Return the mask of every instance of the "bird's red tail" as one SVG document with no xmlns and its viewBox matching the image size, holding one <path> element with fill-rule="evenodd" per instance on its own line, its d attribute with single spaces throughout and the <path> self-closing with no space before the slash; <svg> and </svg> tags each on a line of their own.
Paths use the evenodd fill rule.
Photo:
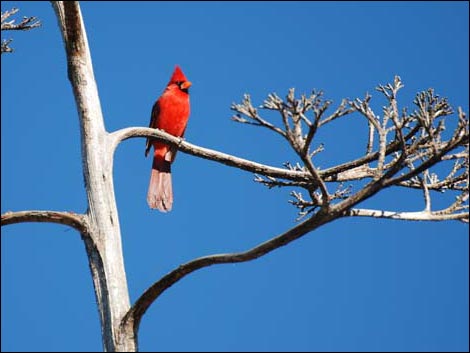
<svg viewBox="0 0 470 353">
<path fill-rule="evenodd" d="M 159 210 L 166 213 L 172 209 L 173 199 L 171 172 L 171 163 L 165 160 L 158 160 L 154 158 L 152 167 L 150 180 L 147 197 L 147 201 L 150 208 Z"/>
</svg>

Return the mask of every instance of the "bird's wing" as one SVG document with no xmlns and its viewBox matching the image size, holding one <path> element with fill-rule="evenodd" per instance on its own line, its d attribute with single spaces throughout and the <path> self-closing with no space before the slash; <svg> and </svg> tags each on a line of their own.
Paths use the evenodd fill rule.
<svg viewBox="0 0 470 353">
<path fill-rule="evenodd" d="M 151 117 L 149 125 L 150 128 L 155 128 L 157 125 L 157 121 L 159 114 L 160 109 L 159 104 L 159 100 L 157 100 L 153 106 L 151 114 Z M 148 154 L 151 147 L 151 138 L 147 138 L 146 141 L 146 145 L 145 154 L 146 158 Z"/>
</svg>

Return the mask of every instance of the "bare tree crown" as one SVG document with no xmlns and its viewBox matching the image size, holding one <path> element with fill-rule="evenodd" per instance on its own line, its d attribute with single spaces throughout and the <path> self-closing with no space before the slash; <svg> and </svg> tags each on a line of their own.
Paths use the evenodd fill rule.
<svg viewBox="0 0 470 353">
<path fill-rule="evenodd" d="M 323 99 L 323 92 L 316 92 L 296 98 L 294 89 L 290 89 L 284 100 L 272 92 L 258 109 L 253 106 L 249 95 L 245 95 L 242 103 L 231 105 L 236 114 L 232 120 L 242 123 L 267 128 L 283 137 L 303 162 L 294 164 L 285 163 L 287 169 L 304 173 L 309 177 L 303 180 L 287 180 L 270 176 L 257 175 L 254 180 L 268 187 L 298 187 L 306 191 L 307 199 L 299 191 L 292 191 L 293 198 L 290 202 L 299 209 L 299 219 L 321 209 L 339 211 L 346 215 L 428 220 L 456 219 L 468 223 L 468 118 L 459 107 L 456 126 L 449 138 L 444 136 L 447 117 L 454 113 L 447 100 L 436 95 L 432 89 L 417 94 L 414 103 L 416 107 L 410 114 L 406 108 L 398 111 L 397 94 L 403 86 L 400 77 L 396 76 L 393 84 L 379 85 L 376 89 L 385 96 L 387 103 L 381 114 L 375 114 L 370 105 L 372 96 L 368 94 L 364 99 L 345 100 L 328 115 L 327 111 L 333 102 Z M 364 154 L 357 159 L 322 170 L 314 166 L 313 157 L 324 150 L 324 144 L 312 148 L 312 142 L 320 128 L 333 121 L 354 113 L 360 114 L 368 128 L 368 136 L 364 136 Z M 424 202 L 423 210 L 403 213 L 397 211 L 350 209 L 379 190 L 391 186 L 423 190 Z M 457 195 L 454 202 L 444 210 L 431 210 L 431 192 L 455 191 Z M 260 115 L 260 111 L 274 111 L 280 115 L 280 124 L 276 125 Z M 451 161 L 452 165 L 444 173 L 445 167 L 433 173 L 431 168 L 443 161 Z M 352 182 L 365 179 L 370 181 L 364 189 L 352 184 L 344 186 L 345 182 Z"/>
</svg>

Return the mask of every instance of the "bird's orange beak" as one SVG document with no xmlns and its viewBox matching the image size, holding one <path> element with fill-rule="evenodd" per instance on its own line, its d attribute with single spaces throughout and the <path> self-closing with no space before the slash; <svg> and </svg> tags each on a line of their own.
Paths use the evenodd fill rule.
<svg viewBox="0 0 470 353">
<path fill-rule="evenodd" d="M 181 89 L 187 89 L 193 84 L 190 81 L 186 81 L 181 84 Z"/>
</svg>

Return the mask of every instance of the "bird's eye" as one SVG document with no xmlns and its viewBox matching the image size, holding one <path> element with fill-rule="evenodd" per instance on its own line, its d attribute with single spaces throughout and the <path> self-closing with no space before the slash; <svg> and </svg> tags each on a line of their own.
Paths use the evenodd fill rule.
<svg viewBox="0 0 470 353">
<path fill-rule="evenodd" d="M 183 83 L 183 81 L 177 81 L 175 82 L 177 86 L 181 87 L 181 86 Z"/>
</svg>

